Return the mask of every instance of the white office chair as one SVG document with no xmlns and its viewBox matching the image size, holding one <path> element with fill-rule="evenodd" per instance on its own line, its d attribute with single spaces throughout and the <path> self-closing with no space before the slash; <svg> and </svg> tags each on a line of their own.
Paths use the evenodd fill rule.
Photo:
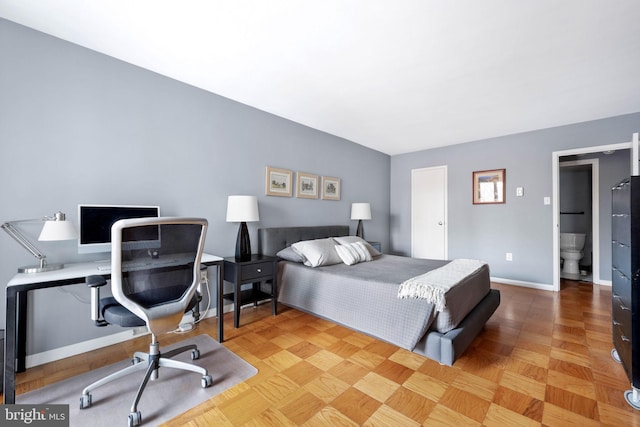
<svg viewBox="0 0 640 427">
<path fill-rule="evenodd" d="M 111 262 L 111 289 L 113 297 L 100 299 L 99 287 L 107 283 L 102 276 L 89 276 L 86 283 L 92 288 L 92 317 L 98 325 L 113 324 L 129 327 L 146 325 L 151 333 L 150 353 L 135 352 L 132 365 L 95 382 L 84 389 L 80 401 L 80 409 L 89 408 L 92 404 L 91 390 L 137 371 L 146 370 L 146 374 L 135 396 L 128 419 L 128 426 L 136 426 L 142 423 L 142 416 L 137 406 L 149 379 L 158 380 L 158 368 L 165 367 L 191 371 L 201 374 L 201 387 L 209 387 L 213 381 L 206 369 L 193 364 L 169 359 L 177 354 L 191 350 L 191 360 L 199 359 L 200 353 L 195 345 L 186 346 L 161 354 L 157 335 L 174 331 L 178 328 L 185 312 L 197 304 L 196 291 L 200 276 L 200 263 L 208 224 L 206 219 L 190 218 L 140 218 L 119 220 L 113 226 L 111 232 L 112 243 Z"/>
</svg>

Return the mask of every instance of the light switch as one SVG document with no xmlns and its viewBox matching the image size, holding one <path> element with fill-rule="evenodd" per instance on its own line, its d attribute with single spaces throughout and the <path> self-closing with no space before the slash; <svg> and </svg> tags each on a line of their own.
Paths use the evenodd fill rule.
<svg viewBox="0 0 640 427">
<path fill-rule="evenodd" d="M 551 200 L 550 197 L 546 196 L 548 197 L 544 197 L 544 205 L 549 205 L 551 204 Z"/>
<path fill-rule="evenodd" d="M 516 190 L 516 196 L 519 197 L 523 197 L 524 193 L 524 191 L 523 187 L 517 187 Z"/>
</svg>

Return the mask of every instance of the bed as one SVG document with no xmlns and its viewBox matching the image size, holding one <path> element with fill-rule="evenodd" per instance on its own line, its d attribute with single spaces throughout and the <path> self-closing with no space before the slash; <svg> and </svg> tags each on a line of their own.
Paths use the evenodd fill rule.
<svg viewBox="0 0 640 427">
<path fill-rule="evenodd" d="M 278 264 L 278 301 L 283 304 L 337 323 L 422 355 L 446 365 L 452 365 L 468 347 L 500 304 L 500 292 L 490 288 L 489 267 L 485 264 L 463 278 L 445 294 L 446 305 L 442 311 L 437 310 L 434 303 L 422 298 L 398 298 L 398 290 L 401 283 L 430 271 L 435 271 L 448 265 L 450 261 L 416 259 L 379 253 L 368 244 L 367 249 L 372 256 L 370 262 L 357 262 L 350 266 L 342 262 L 329 262 L 312 267 L 304 264 L 301 259 L 294 259 L 302 244 L 331 241 L 346 244 L 358 240 L 353 236 L 348 237 L 349 226 L 331 226 L 263 228 L 258 230 L 258 244 L 260 253 L 284 258 Z M 291 257 L 293 247 L 296 253 Z"/>
</svg>

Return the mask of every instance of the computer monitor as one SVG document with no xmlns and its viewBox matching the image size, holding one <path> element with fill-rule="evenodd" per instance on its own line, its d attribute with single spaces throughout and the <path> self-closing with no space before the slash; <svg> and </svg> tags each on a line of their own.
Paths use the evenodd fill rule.
<svg viewBox="0 0 640 427">
<path fill-rule="evenodd" d="M 79 224 L 78 253 L 95 253 L 111 251 L 111 227 L 117 220 L 129 218 L 154 217 L 160 217 L 160 206 L 107 205 L 78 204 L 78 220 Z M 147 235 L 131 238 L 127 244 L 129 249 L 151 249 L 160 247 L 160 232 L 158 227 L 149 227 Z M 126 234 L 122 239 L 127 240 Z"/>
</svg>

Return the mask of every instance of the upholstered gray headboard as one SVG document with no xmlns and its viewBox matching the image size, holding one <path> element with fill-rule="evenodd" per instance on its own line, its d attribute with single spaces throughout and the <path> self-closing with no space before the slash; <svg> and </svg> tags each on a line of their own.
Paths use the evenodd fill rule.
<svg viewBox="0 0 640 427">
<path fill-rule="evenodd" d="M 349 226 L 339 225 L 332 225 L 328 226 L 313 226 L 291 227 L 262 228 L 258 230 L 258 248 L 260 254 L 275 256 L 277 252 L 294 243 L 304 240 L 309 240 L 329 237 L 349 235 Z"/>
</svg>

